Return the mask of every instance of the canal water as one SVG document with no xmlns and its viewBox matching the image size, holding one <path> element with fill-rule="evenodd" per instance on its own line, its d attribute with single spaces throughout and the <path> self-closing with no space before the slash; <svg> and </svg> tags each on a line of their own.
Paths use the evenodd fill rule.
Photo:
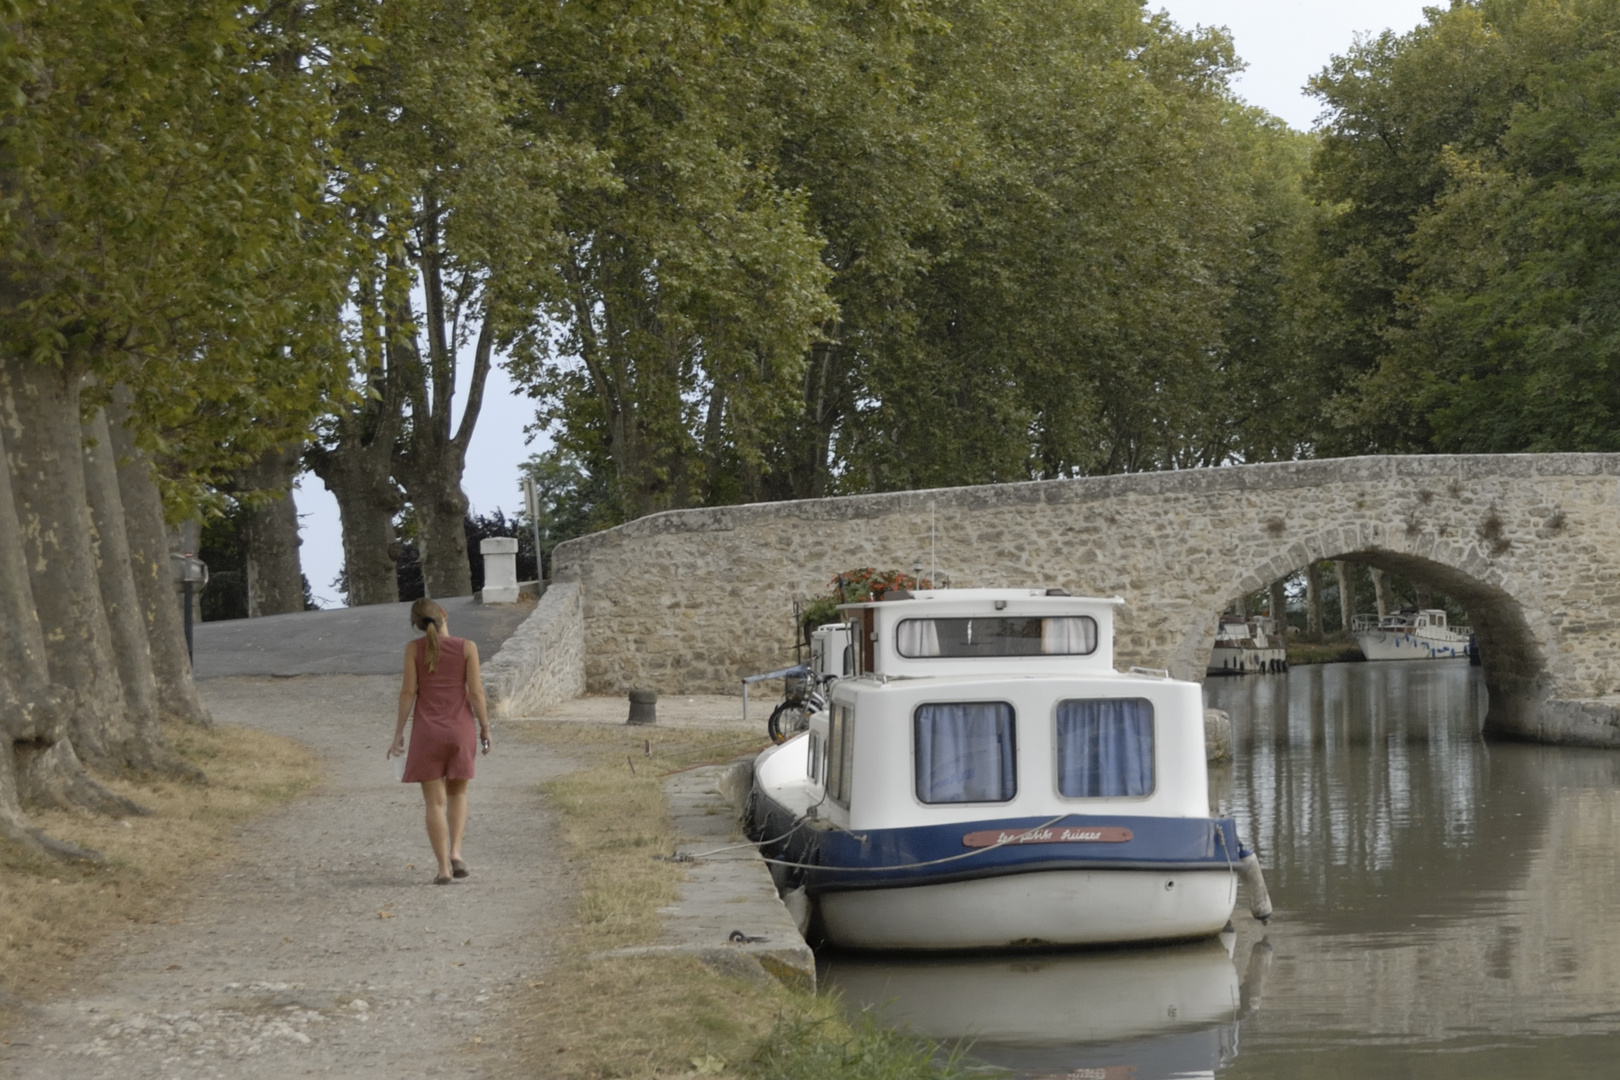
<svg viewBox="0 0 1620 1080">
<path fill-rule="evenodd" d="M 1210 679 L 1205 697 L 1232 715 L 1237 760 L 1211 770 L 1211 802 L 1260 853 L 1277 916 L 1265 928 L 1249 917 L 1241 895 L 1234 936 L 1185 946 L 955 959 L 896 960 L 833 954 L 822 959 L 824 985 L 841 989 L 850 1007 L 876 1009 L 886 1021 L 940 1041 L 971 1039 L 971 1056 L 1020 1076 L 1073 1080 L 1159 1080 L 1172 1077 L 1477 1080 L 1620 1077 L 1620 753 L 1484 741 L 1478 734 L 1487 698 L 1480 671 L 1455 660 L 1298 666 L 1286 675 Z"/>
</svg>

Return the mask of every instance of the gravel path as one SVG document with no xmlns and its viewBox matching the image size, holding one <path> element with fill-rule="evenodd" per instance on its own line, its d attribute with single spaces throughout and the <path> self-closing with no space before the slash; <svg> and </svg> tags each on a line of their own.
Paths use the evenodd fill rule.
<svg viewBox="0 0 1620 1080">
<path fill-rule="evenodd" d="M 315 791 L 244 831 L 238 858 L 197 880 L 181 902 L 174 923 L 144 927 L 87 960 L 74 996 L 41 1008 L 0 1046 L 0 1075 L 21 1080 L 191 1080 L 195 1078 L 285 1078 L 323 1074 L 359 1078 L 485 1075 L 499 1069 L 495 1035 L 512 992 L 543 974 L 553 954 L 553 938 L 571 914 L 572 890 L 566 865 L 551 856 L 553 826 L 536 787 L 563 769 L 532 744 L 496 735 L 496 749 L 479 761 L 465 851 L 472 877 L 451 887 L 435 887 L 417 787 L 398 784 L 383 756 L 392 727 L 398 684 L 396 676 L 326 675 L 292 679 L 218 678 L 200 684 L 216 719 L 284 734 L 318 750 L 329 776 Z"/>
</svg>

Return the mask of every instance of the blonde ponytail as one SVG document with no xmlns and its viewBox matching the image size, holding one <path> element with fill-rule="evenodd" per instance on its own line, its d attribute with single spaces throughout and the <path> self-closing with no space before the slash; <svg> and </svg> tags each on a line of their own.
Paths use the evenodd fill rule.
<svg viewBox="0 0 1620 1080">
<path fill-rule="evenodd" d="M 416 628 L 424 632 L 426 637 L 425 652 L 426 665 L 429 672 L 435 671 L 440 655 L 445 613 L 442 607 L 431 599 L 424 598 L 416 600 L 410 611 L 411 624 Z"/>
</svg>

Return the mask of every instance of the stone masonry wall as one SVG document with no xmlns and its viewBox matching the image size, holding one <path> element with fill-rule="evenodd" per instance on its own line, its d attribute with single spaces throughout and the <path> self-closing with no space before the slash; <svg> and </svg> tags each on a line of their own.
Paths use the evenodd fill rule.
<svg viewBox="0 0 1620 1080">
<path fill-rule="evenodd" d="M 655 515 L 557 547 L 557 578 L 582 589 L 586 680 L 593 692 L 644 686 L 668 692 L 736 692 L 741 676 L 792 662 L 792 600 L 822 593 L 835 573 L 861 566 L 929 568 L 931 519 L 936 537 L 934 564 L 952 586 L 1062 586 L 1074 593 L 1125 598 L 1118 622 L 1117 665 L 1167 667 L 1179 678 L 1201 678 L 1219 613 L 1234 599 L 1319 558 L 1348 557 L 1430 584 L 1462 601 L 1480 638 L 1492 704 L 1486 728 L 1500 734 L 1600 745 L 1620 744 L 1620 455 L 1486 455 L 1352 458 L 939 490 L 682 511 Z"/>
<path fill-rule="evenodd" d="M 503 718 L 533 715 L 585 693 L 585 632 L 580 587 L 573 582 L 554 584 L 544 592 L 535 610 L 481 669 L 492 716 Z"/>
</svg>

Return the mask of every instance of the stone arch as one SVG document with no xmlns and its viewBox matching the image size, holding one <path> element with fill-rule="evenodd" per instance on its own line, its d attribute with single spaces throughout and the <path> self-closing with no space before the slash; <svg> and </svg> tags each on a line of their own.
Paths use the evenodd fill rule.
<svg viewBox="0 0 1620 1080">
<path fill-rule="evenodd" d="M 1393 538 L 1379 522 L 1359 521 L 1316 532 L 1287 545 L 1254 569 L 1214 588 L 1228 594 L 1216 603 L 1215 612 L 1223 611 L 1233 597 L 1255 592 L 1315 561 L 1342 559 L 1391 572 L 1449 595 L 1464 607 L 1480 647 L 1489 704 L 1483 728 L 1488 734 L 1523 737 L 1549 687 L 1546 658 L 1541 644 L 1551 628 L 1533 626 L 1525 604 L 1514 595 L 1519 583 L 1477 543 L 1420 533 L 1408 543 L 1402 529 Z M 1203 625 L 1183 639 L 1176 651 L 1178 666 L 1201 673 L 1214 639 L 1214 625 Z"/>
<path fill-rule="evenodd" d="M 1430 583 L 1462 601 L 1482 639 L 1491 700 L 1487 732 L 1555 742 L 1620 747 L 1620 532 L 1620 455 L 1437 455 L 1304 461 L 671 511 L 559 545 L 554 556 L 557 579 L 576 583 L 583 608 L 580 646 L 587 683 L 597 693 L 648 685 L 669 691 L 735 691 L 740 677 L 793 662 L 792 600 L 844 570 L 863 565 L 903 566 L 938 543 L 938 563 L 958 586 L 1063 586 L 1076 593 L 1123 598 L 1115 635 L 1117 664 L 1167 668 L 1180 678 L 1201 678 L 1219 611 L 1232 599 L 1316 559 L 1347 557 Z"/>
</svg>

